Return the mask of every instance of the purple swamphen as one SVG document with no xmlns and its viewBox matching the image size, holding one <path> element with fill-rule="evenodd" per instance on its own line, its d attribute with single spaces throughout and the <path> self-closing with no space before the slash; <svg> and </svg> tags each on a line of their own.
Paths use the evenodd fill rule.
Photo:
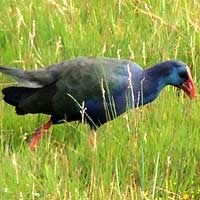
<svg viewBox="0 0 200 200">
<path fill-rule="evenodd" d="M 66 121 L 83 120 L 89 124 L 93 130 L 96 128 L 120 115 L 130 108 L 144 105 L 154 100 L 165 86 L 172 85 L 182 89 L 189 97 L 194 98 L 196 93 L 194 84 L 189 67 L 181 61 L 170 60 L 155 65 L 149 68 L 144 70 L 137 64 L 127 60 L 122 60 L 113 58 L 97 57 L 79 57 L 56 64 L 37 70 L 26 71 L 19 69 L 0 66 L 0 72 L 11 76 L 19 82 L 18 86 L 5 87 L 2 91 L 4 97 L 4 101 L 15 107 L 17 114 L 22 115 L 30 113 L 43 113 L 51 116 L 49 121 L 37 129 L 30 142 L 30 149 L 35 149 L 44 132 L 53 124 L 61 123 Z"/>
</svg>

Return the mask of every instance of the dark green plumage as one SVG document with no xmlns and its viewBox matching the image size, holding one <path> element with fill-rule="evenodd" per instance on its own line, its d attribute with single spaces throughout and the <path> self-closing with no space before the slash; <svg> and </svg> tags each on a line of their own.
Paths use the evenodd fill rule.
<svg viewBox="0 0 200 200">
<path fill-rule="evenodd" d="M 105 90 L 107 96 L 109 91 L 110 95 L 127 88 L 128 80 L 127 65 L 133 65 L 130 61 L 106 58 L 84 57 L 80 57 L 75 59 L 70 60 L 41 69 L 34 71 L 25 71 L 17 69 L 1 67 L 0 71 L 12 76 L 22 83 L 22 87 L 12 87 L 2 90 L 5 96 L 4 100 L 12 105 L 16 106 L 16 110 L 18 114 L 35 113 L 43 113 L 53 115 L 54 123 L 62 118 L 68 120 L 68 119 L 73 120 L 73 118 L 79 118 L 80 112 L 80 108 L 77 103 L 81 104 L 90 100 L 98 101 L 102 108 L 103 90 Z M 13 103 L 12 99 L 16 99 L 17 103 Z M 11 91 L 15 91 L 13 97 Z M 138 66 L 138 71 L 142 70 Z M 18 94 L 21 97 L 17 97 Z"/>
<path fill-rule="evenodd" d="M 146 70 L 142 70 L 137 64 L 127 60 L 123 60 L 99 57 L 79 57 L 72 59 L 37 70 L 29 71 L 4 67 L 0 67 L 0 71 L 16 78 L 24 86 L 16 87 L 10 87 L 3 89 L 4 101 L 16 107 L 17 114 L 36 113 L 44 113 L 52 116 L 53 123 L 58 123 L 62 120 L 72 121 L 75 120 L 81 120 L 81 106 L 83 102 L 87 109 L 86 112 L 90 119 L 86 118 L 90 125 L 95 124 L 100 125 L 126 111 L 127 107 L 141 106 L 155 99 L 163 87 L 170 85 L 180 86 L 185 80 L 179 79 L 179 71 L 188 74 L 187 69 L 185 64 L 179 61 L 167 61 Z M 108 112 L 110 117 L 108 120 L 105 110 L 105 105 Z"/>
<path fill-rule="evenodd" d="M 74 59 L 69 60 L 40 69 L 36 71 L 28 71 L 0 66 L 0 72 L 4 73 L 13 77 L 21 84 L 16 87 L 8 87 L 3 89 L 4 99 L 8 104 L 15 106 L 17 113 L 22 115 L 29 113 L 42 113 L 51 115 L 51 119 L 36 130 L 29 145 L 31 150 L 34 150 L 42 136 L 49 128 L 52 124 L 61 123 L 64 121 L 84 120 L 90 124 L 91 128 L 95 128 L 125 112 L 129 108 L 144 105 L 154 100 L 166 85 L 173 85 L 183 89 L 191 98 L 195 97 L 195 89 L 189 68 L 182 61 L 169 61 L 163 62 L 145 70 L 141 68 L 137 64 L 127 60 L 123 60 L 99 57 L 79 57 Z"/>
</svg>

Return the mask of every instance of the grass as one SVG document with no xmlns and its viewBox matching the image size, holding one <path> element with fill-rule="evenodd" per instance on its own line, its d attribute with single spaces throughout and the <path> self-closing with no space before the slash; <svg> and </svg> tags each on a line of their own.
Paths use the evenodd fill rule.
<svg viewBox="0 0 200 200">
<path fill-rule="evenodd" d="M 200 162 L 199 127 L 200 105 L 198 98 L 193 102 L 181 95 L 177 95 L 173 88 L 166 88 L 155 102 L 140 109 L 133 110 L 111 122 L 107 123 L 98 130 L 97 143 L 97 148 L 93 149 L 89 143 L 89 126 L 81 124 L 73 123 L 54 126 L 44 138 L 38 150 L 34 153 L 30 152 L 27 145 L 33 131 L 48 118 L 43 115 L 27 115 L 22 117 L 16 115 L 13 108 L 1 101 L 0 110 L 0 199 L 135 199 L 200 199 Z M 31 0 L 0 0 L 0 63 L 9 66 L 15 66 L 26 69 L 34 69 L 66 59 L 81 55 L 96 55 L 125 58 L 133 60 L 145 67 L 167 59 L 181 59 L 191 66 L 197 88 L 199 86 L 200 62 L 199 50 L 200 44 L 200 22 L 199 13 L 200 3 L 196 1 L 179 0 L 159 1 L 127 0 L 109 1 L 51 0 L 47 1 Z M 0 87 L 4 87 L 12 82 L 10 78 L 1 75 Z"/>
</svg>

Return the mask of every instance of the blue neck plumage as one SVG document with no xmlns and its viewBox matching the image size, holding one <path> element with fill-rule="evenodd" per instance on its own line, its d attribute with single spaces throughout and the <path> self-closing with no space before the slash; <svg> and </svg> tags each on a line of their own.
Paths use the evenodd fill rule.
<svg viewBox="0 0 200 200">
<path fill-rule="evenodd" d="M 158 71 L 155 69 L 158 67 L 154 67 L 144 71 L 144 73 L 143 77 L 140 82 L 140 89 L 134 92 L 134 96 L 135 107 L 137 106 L 141 106 L 151 102 L 152 101 L 158 96 L 160 92 L 167 84 L 165 78 L 161 75 L 163 74 L 158 74 Z"/>
</svg>

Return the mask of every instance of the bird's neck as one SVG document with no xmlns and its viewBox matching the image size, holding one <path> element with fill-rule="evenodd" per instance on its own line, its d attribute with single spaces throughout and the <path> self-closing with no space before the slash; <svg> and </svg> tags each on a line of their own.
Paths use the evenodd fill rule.
<svg viewBox="0 0 200 200">
<path fill-rule="evenodd" d="M 143 78 L 141 82 L 141 96 L 140 105 L 144 105 L 154 100 L 159 94 L 162 89 L 167 85 L 165 77 L 165 75 L 163 74 L 161 69 L 159 69 L 159 66 L 154 66 L 154 67 L 144 70 L 144 74 Z M 144 97 L 146 98 L 142 98 L 142 96 Z"/>
</svg>

